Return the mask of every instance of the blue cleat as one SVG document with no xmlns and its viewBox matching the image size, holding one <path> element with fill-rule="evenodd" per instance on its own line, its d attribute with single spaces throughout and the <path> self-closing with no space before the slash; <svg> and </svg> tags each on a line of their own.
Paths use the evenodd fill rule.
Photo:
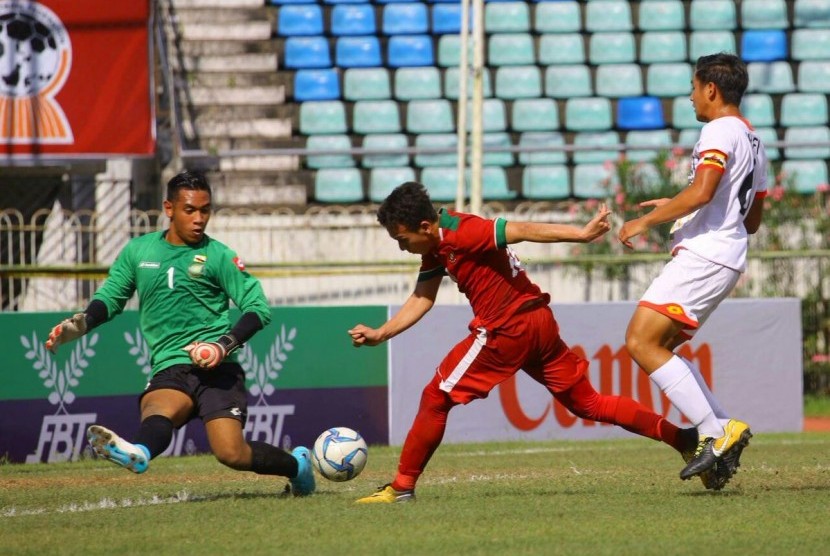
<svg viewBox="0 0 830 556">
<path fill-rule="evenodd" d="M 146 447 L 125 441 L 112 431 L 99 425 L 91 425 L 87 431 L 87 439 L 93 451 L 98 457 L 102 457 L 137 474 L 143 473 L 147 470 L 150 458 L 150 454 Z"/>
<path fill-rule="evenodd" d="M 290 479 L 291 489 L 294 496 L 306 496 L 311 494 L 315 491 L 316 485 L 311 460 L 311 454 L 307 448 L 300 446 L 291 451 L 298 463 L 298 469 L 297 476 Z"/>
</svg>

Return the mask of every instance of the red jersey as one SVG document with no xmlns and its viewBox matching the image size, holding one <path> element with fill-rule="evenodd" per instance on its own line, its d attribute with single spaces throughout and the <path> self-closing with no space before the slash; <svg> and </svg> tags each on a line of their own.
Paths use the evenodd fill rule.
<svg viewBox="0 0 830 556">
<path fill-rule="evenodd" d="M 470 214 L 442 210 L 439 213 L 438 229 L 440 236 L 440 242 L 436 251 L 423 256 L 418 281 L 424 281 L 439 275 L 448 275 L 469 300 L 475 316 L 472 326 L 496 329 L 526 303 L 535 300 L 542 300 L 549 304 L 550 297 L 529 279 L 517 256 L 507 245 L 505 233 L 506 221 L 500 218 L 489 220 Z"/>
</svg>

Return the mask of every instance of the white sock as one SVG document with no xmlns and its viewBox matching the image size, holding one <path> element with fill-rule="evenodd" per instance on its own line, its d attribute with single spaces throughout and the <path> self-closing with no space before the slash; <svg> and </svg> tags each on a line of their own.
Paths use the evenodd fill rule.
<svg viewBox="0 0 830 556">
<path fill-rule="evenodd" d="M 720 423 L 691 370 L 680 357 L 674 355 L 667 362 L 650 375 L 650 379 L 660 387 L 675 407 L 696 426 L 701 436 L 719 437 L 723 435 L 723 428 Z"/>
<path fill-rule="evenodd" d="M 730 418 L 724 409 L 711 391 L 706 383 L 704 378 L 696 365 L 685 357 L 681 357 L 682 361 L 687 365 L 696 379 L 710 406 L 721 425 L 725 427 Z"/>
</svg>

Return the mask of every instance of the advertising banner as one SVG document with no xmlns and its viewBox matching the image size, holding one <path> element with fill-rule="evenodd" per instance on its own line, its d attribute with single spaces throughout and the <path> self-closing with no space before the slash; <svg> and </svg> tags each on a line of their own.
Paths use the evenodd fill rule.
<svg viewBox="0 0 830 556">
<path fill-rule="evenodd" d="M 715 395 L 732 416 L 749 422 L 755 432 L 801 431 L 803 423 L 801 322 L 799 299 L 731 299 L 723 302 L 692 341 L 681 347 L 680 352 L 697 364 Z M 449 418 L 444 442 L 461 442 L 530 439 L 593 439 L 632 436 L 626 431 L 614 426 L 578 419 L 553 400 L 546 390 L 520 371 L 516 376 L 493 390 L 488 398 L 453 408 Z M 635 302 L 616 303 L 556 304 L 552 306 L 564 340 L 588 361 L 591 382 L 599 392 L 632 397 L 677 424 L 689 425 L 629 356 L 624 344 L 624 334 L 635 307 Z M 402 443 L 416 413 L 422 390 L 447 352 L 468 333 L 467 324 L 473 316 L 468 306 L 436 306 L 415 326 L 391 341 L 390 444 Z"/>
<path fill-rule="evenodd" d="M 105 425 L 129 440 L 139 428 L 138 398 L 149 377 L 149 353 L 138 324 L 138 312 L 127 311 L 78 340 L 63 346 L 53 355 L 42 346 L 52 326 L 69 315 L 54 313 L 0 313 L 0 353 L 4 353 L 4 364 L 0 369 L 0 456 L 15 462 L 52 462 L 78 458 L 86 448 L 85 429 L 93 423 Z M 322 431 L 333 426 L 345 426 L 358 430 L 370 444 L 388 442 L 387 347 L 355 350 L 346 331 L 357 322 L 379 322 L 385 318 L 387 307 L 272 308 L 272 322 L 238 351 L 239 364 L 245 369 L 249 400 L 245 437 L 281 446 L 310 445 Z M 179 455 L 210 451 L 201 421 L 195 419 L 177 432 L 166 454 Z"/>
<path fill-rule="evenodd" d="M 119 2 L 100 0 L 57 1 L 0 0 L 0 146 L 4 155 L 17 158 L 125 155 L 151 155 L 154 151 L 154 121 L 150 71 L 150 0 Z"/>
</svg>

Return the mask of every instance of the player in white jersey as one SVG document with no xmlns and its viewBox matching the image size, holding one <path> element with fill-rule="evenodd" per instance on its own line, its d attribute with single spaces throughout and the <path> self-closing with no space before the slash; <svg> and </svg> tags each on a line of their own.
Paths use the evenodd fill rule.
<svg viewBox="0 0 830 556">
<path fill-rule="evenodd" d="M 685 480 L 699 474 L 706 488 L 721 489 L 736 471 L 741 453 L 751 437 L 749 425 L 736 419 L 730 419 L 714 397 L 694 364 L 674 353 L 674 349 L 691 338 L 722 300 L 728 296 L 745 269 L 748 235 L 756 232 L 762 220 L 763 198 L 766 194 L 766 157 L 763 146 L 750 124 L 741 116 L 739 105 L 749 82 L 746 66 L 736 55 L 720 53 L 699 58 L 696 64 L 690 97 L 697 119 L 705 123 L 693 153 L 689 185 L 672 199 L 657 199 L 641 203 L 642 207 L 655 207 L 648 214 L 624 223 L 617 236 L 630 249 L 632 238 L 655 226 L 672 221 L 672 258 L 642 297 L 627 329 L 626 344 L 630 354 L 673 403 L 698 429 L 700 440 L 695 453 L 683 454 L 687 464 L 679 475 Z"/>
</svg>

